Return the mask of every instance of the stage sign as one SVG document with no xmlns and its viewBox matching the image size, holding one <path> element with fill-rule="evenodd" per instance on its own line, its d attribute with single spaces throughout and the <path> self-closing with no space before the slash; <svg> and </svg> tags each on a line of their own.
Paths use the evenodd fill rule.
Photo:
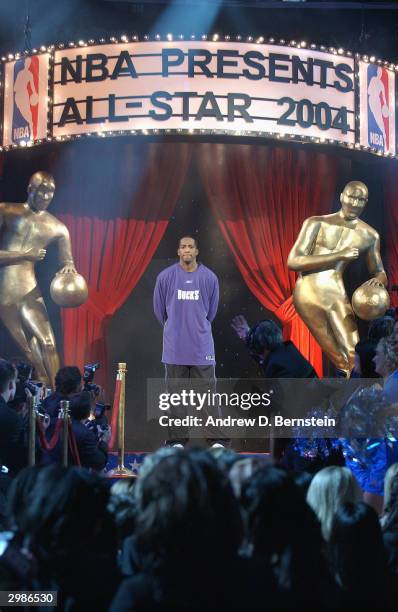
<svg viewBox="0 0 398 612">
<path fill-rule="evenodd" d="M 185 130 L 221 131 L 227 134 L 254 133 L 260 135 L 293 135 L 329 139 L 346 144 L 355 143 L 354 59 L 342 55 L 292 47 L 252 43 L 175 41 L 171 42 L 143 42 L 79 47 L 54 51 L 53 109 L 51 131 L 55 138 L 90 133 L 158 129 L 174 131 Z"/>
<path fill-rule="evenodd" d="M 259 42 L 208 41 L 160 40 L 158 35 L 154 41 L 117 42 L 101 44 L 71 43 L 65 48 L 41 47 L 41 53 L 3 57 L 3 109 L 2 145 L 6 147 L 25 146 L 53 139 L 61 140 L 87 135 L 128 134 L 162 132 L 260 136 L 334 143 L 387 156 L 396 156 L 395 66 L 374 58 L 352 56 L 341 49 L 319 50 L 304 44 L 263 44 Z"/>
<path fill-rule="evenodd" d="M 48 95 L 49 75 L 49 54 L 41 54 L 16 60 L 5 64 L 4 89 L 3 145 L 16 145 L 45 138 L 47 134 Z"/>
<path fill-rule="evenodd" d="M 395 105 L 395 74 L 383 67 L 376 64 L 360 61 L 359 66 L 360 98 L 360 144 L 366 147 L 370 147 L 381 153 L 395 154 L 396 150 Z"/>
</svg>

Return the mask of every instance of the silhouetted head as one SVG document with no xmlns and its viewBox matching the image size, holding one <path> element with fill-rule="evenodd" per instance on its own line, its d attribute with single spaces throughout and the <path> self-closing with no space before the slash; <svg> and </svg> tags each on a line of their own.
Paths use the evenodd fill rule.
<svg viewBox="0 0 398 612">
<path fill-rule="evenodd" d="M 16 391 L 17 371 L 13 364 L 3 359 L 0 359 L 0 394 L 6 402 L 7 402 L 13 399 Z"/>
</svg>

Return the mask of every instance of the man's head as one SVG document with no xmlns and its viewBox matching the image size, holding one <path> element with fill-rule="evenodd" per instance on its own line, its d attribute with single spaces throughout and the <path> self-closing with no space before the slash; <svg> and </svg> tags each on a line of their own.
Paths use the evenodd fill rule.
<svg viewBox="0 0 398 612">
<path fill-rule="evenodd" d="M 43 171 L 35 172 L 30 179 L 28 187 L 28 202 L 30 207 L 35 211 L 42 211 L 47 209 L 53 198 L 55 189 L 55 182 L 53 176 L 48 173 Z"/>
<path fill-rule="evenodd" d="M 84 390 L 79 393 L 73 395 L 70 399 L 70 404 L 69 408 L 72 419 L 80 421 L 88 418 L 90 414 L 91 402 L 91 396 L 89 392 Z"/>
<path fill-rule="evenodd" d="M 16 386 L 17 375 L 17 371 L 14 365 L 9 362 L 5 360 L 0 358 L 0 396 L 7 402 L 13 399 L 15 394 Z"/>
<path fill-rule="evenodd" d="M 262 320 L 251 328 L 247 337 L 247 345 L 253 355 L 264 356 L 282 344 L 283 340 L 282 332 L 279 326 L 273 320 Z"/>
<path fill-rule="evenodd" d="M 190 265 L 196 263 L 196 259 L 199 252 L 197 247 L 197 243 L 196 239 L 190 236 L 185 236 L 180 239 L 179 242 L 177 254 L 178 254 L 180 260 L 180 264 Z"/>
<path fill-rule="evenodd" d="M 69 395 L 74 394 L 79 392 L 81 388 L 82 376 L 80 370 L 75 366 L 66 366 L 57 371 L 55 378 L 55 387 L 57 392 L 63 395 Z"/>
<path fill-rule="evenodd" d="M 376 343 L 382 338 L 390 336 L 393 332 L 394 328 L 394 319 L 388 316 L 384 316 L 373 320 L 370 324 L 368 331 L 368 339 Z"/>
<path fill-rule="evenodd" d="M 340 196 L 340 200 L 344 217 L 346 220 L 354 220 L 360 216 L 368 200 L 368 190 L 366 185 L 360 181 L 351 181 L 345 186 L 343 191 Z"/>
</svg>

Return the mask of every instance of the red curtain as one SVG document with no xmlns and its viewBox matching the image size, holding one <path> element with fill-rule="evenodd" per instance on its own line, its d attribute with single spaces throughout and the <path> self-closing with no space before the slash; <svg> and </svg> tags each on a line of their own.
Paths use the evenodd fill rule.
<svg viewBox="0 0 398 612">
<path fill-rule="evenodd" d="M 385 227 L 386 251 L 387 255 L 385 263 L 389 286 L 398 285 L 398 192 L 397 188 L 398 180 L 398 171 L 396 166 L 396 162 L 390 162 L 386 168 L 384 178 L 385 217 Z M 390 292 L 392 306 L 398 307 L 398 292 Z"/>
<path fill-rule="evenodd" d="M 285 338 L 290 338 L 311 362 L 319 375 L 322 375 L 322 354 L 321 349 L 295 311 L 291 297 L 297 275 L 287 269 L 287 258 L 304 220 L 311 215 L 330 213 L 335 192 L 337 171 L 335 157 L 327 154 L 302 150 L 251 145 L 217 144 L 205 143 L 197 148 L 198 165 L 209 201 L 220 228 L 230 248 L 236 263 L 247 285 L 263 306 L 275 314 L 283 324 Z"/>
<path fill-rule="evenodd" d="M 184 182 L 190 158 L 190 144 L 151 143 L 119 146 L 103 166 L 96 156 L 94 161 L 96 176 L 90 178 L 90 169 L 85 168 L 76 174 L 78 165 L 74 154 L 70 155 L 71 177 L 75 169 L 74 185 L 69 186 L 68 191 L 73 195 L 75 212 L 59 215 L 70 230 L 76 267 L 87 280 L 89 288 L 89 297 L 86 303 L 79 308 L 62 310 L 64 341 L 64 363 L 81 366 L 88 361 L 100 361 L 103 368 L 96 379 L 103 385 L 107 379 L 106 366 L 107 362 L 106 335 L 108 321 L 131 293 L 145 271 L 163 236 Z M 99 199 L 95 208 L 98 216 L 79 214 L 93 196 L 92 189 Z M 63 172 L 68 163 L 64 158 L 62 164 Z M 83 180 L 84 170 L 89 174 Z"/>
</svg>

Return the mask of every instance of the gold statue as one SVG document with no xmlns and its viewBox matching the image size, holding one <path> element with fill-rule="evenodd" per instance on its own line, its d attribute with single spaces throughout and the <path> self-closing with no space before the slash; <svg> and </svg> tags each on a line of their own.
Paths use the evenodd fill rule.
<svg viewBox="0 0 398 612">
<path fill-rule="evenodd" d="M 380 256 L 380 241 L 378 233 L 359 218 L 368 200 L 368 190 L 365 184 L 359 181 L 352 181 L 347 184 L 340 196 L 341 210 L 333 214 L 311 217 L 304 221 L 301 231 L 288 257 L 288 265 L 290 269 L 300 272 L 293 294 L 293 299 L 296 310 L 331 361 L 349 377 L 354 363 L 354 348 L 359 339 L 355 317 L 344 287 L 342 275 L 349 262 L 358 258 L 360 254 L 365 254 L 369 271 L 372 276 L 363 286 L 384 288 L 388 282 Z"/>
<path fill-rule="evenodd" d="M 53 331 L 49 322 L 46 307 L 36 280 L 35 271 L 35 263 L 44 259 L 47 247 L 51 242 L 57 241 L 60 262 L 63 266 L 57 274 L 76 273 L 68 230 L 65 225 L 46 210 L 52 200 L 55 189 L 54 177 L 42 171 L 34 173 L 29 182 L 27 203 L 0 203 L 0 318 L 28 360 L 35 368 L 38 378 L 52 387 L 55 375 L 60 366 Z"/>
</svg>

